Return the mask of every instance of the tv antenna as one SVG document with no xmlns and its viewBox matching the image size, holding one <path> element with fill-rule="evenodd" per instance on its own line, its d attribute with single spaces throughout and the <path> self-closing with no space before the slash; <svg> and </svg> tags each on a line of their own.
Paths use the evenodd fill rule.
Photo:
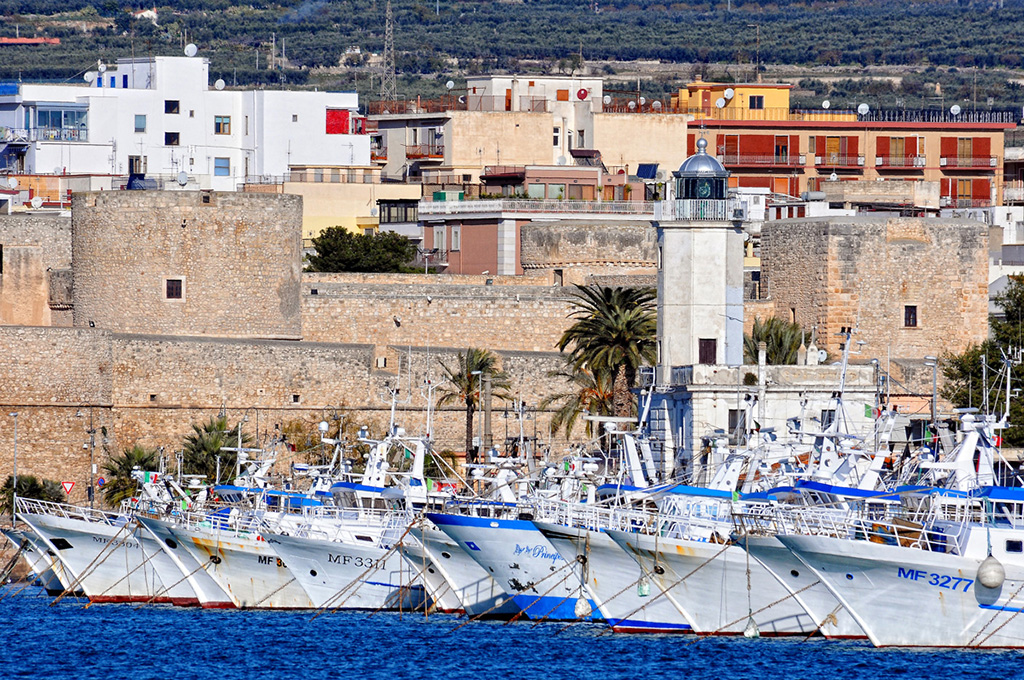
<svg viewBox="0 0 1024 680">
<path fill-rule="evenodd" d="M 396 82 L 392 9 L 390 0 L 388 0 L 386 7 L 384 51 L 383 58 L 383 72 L 381 78 L 380 99 L 384 101 L 397 101 L 397 91 Z"/>
</svg>

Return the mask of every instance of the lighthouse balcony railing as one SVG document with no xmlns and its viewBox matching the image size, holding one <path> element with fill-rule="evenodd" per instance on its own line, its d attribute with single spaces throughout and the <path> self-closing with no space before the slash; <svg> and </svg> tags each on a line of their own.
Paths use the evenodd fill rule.
<svg viewBox="0 0 1024 680">
<path fill-rule="evenodd" d="M 675 219 L 702 220 L 730 220 L 729 201 L 720 199 L 676 199 L 672 207 Z"/>
</svg>

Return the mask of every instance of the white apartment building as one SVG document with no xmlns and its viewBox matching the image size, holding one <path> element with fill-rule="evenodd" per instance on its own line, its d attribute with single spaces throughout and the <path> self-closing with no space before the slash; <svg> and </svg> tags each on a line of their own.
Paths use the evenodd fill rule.
<svg viewBox="0 0 1024 680">
<path fill-rule="evenodd" d="M 152 57 L 118 60 L 116 65 L 88 72 L 82 85 L 21 84 L 0 89 L 0 172 L 32 174 L 90 174 L 113 175 L 143 174 L 167 179 L 186 178 L 188 187 L 232 191 L 248 177 L 281 177 L 292 167 L 353 168 L 370 166 L 370 145 L 363 118 L 357 114 L 358 98 L 355 92 L 324 92 L 223 89 L 223 82 L 209 83 L 209 61 L 201 57 Z"/>
</svg>

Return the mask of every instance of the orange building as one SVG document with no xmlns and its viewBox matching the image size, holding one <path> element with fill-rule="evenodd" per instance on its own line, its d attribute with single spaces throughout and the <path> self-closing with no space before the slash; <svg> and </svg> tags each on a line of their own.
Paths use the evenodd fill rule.
<svg viewBox="0 0 1024 680">
<path fill-rule="evenodd" d="M 939 181 L 942 207 L 982 207 L 1001 204 L 1004 132 L 1016 127 L 1017 113 L 986 112 L 900 111 L 863 112 L 825 108 L 813 110 L 790 109 L 788 84 L 726 84 L 697 81 L 671 98 L 672 109 L 694 115 L 693 129 L 688 133 L 687 154 L 695 153 L 695 139 L 705 134 L 710 148 L 731 173 L 731 186 L 767 188 L 776 193 L 794 195 L 818 189 L 821 179 L 857 180 Z"/>
</svg>

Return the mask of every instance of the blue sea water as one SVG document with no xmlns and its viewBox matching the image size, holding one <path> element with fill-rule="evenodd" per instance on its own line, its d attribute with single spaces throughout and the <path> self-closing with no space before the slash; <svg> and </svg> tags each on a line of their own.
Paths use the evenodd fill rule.
<svg viewBox="0 0 1024 680">
<path fill-rule="evenodd" d="M 14 596 L 9 585 L 0 591 L 0 678 L 90 679 L 229 680 L 419 678 L 485 678 L 489 680 L 616 679 L 711 679 L 855 680 L 860 678 L 1007 679 L 1024 676 L 1024 656 L 1020 651 L 874 650 L 868 643 L 793 639 L 696 638 L 691 636 L 652 636 L 611 634 L 598 624 L 577 625 L 475 622 L 456 630 L 465 618 L 386 613 L 342 612 L 314 616 L 311 612 L 181 610 L 165 606 L 95 605 L 86 609 L 82 600 L 67 599 L 57 604 L 34 587 Z"/>
</svg>

